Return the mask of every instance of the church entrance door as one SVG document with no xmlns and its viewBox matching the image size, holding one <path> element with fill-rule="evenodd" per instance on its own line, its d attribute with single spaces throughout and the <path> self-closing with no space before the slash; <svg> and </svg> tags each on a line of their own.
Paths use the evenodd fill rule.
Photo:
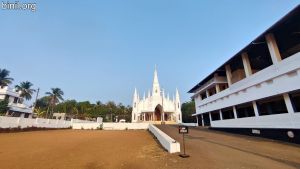
<svg viewBox="0 0 300 169">
<path fill-rule="evenodd" d="M 161 121 L 162 110 L 162 106 L 161 105 L 157 105 L 155 109 L 155 114 L 154 112 L 155 116 L 154 120 L 157 121 Z"/>
</svg>

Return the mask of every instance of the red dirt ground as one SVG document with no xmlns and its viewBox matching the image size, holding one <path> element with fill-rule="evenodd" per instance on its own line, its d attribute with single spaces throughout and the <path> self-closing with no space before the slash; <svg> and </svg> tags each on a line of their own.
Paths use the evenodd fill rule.
<svg viewBox="0 0 300 169">
<path fill-rule="evenodd" d="M 141 130 L 133 131 L 104 131 L 96 130 L 92 131 L 82 130 L 69 130 L 41 131 L 14 133 L 0 133 L 0 168 L 3 169 L 62 169 L 77 169 L 115 168 L 134 169 L 151 168 L 155 169 L 160 168 L 168 168 L 172 169 L 181 168 L 185 169 L 192 168 L 273 168 L 295 168 L 299 167 L 300 151 L 299 147 L 291 145 L 257 139 L 250 139 L 233 135 L 226 135 L 214 132 L 201 131 L 192 129 L 190 134 L 187 138 L 187 152 L 192 156 L 187 159 L 182 159 L 176 154 L 170 154 L 163 150 L 153 137 L 148 131 Z M 170 135 L 179 140 L 181 137 L 177 133 L 177 128 L 165 126 L 163 130 L 170 132 Z"/>
</svg>

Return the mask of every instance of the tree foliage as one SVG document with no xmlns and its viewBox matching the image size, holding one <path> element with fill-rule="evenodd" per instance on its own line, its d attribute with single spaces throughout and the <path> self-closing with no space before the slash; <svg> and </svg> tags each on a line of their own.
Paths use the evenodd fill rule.
<svg viewBox="0 0 300 169">
<path fill-rule="evenodd" d="M 16 85 L 15 87 L 17 92 L 21 91 L 19 92 L 21 92 L 20 97 L 27 99 L 25 100 L 30 100 L 32 98 L 32 94 L 36 91 L 30 87 L 34 86 L 33 85 L 31 82 L 27 81 L 23 82 L 21 82 L 20 85 Z"/>
<path fill-rule="evenodd" d="M 114 101 L 110 101 L 104 104 L 99 101 L 96 102 L 96 104 L 91 103 L 88 101 L 84 101 L 78 102 L 75 100 L 66 100 L 57 104 L 53 106 L 53 112 L 62 113 L 66 113 L 66 114 L 69 118 L 86 119 L 94 119 L 94 120 L 98 117 L 102 117 L 104 121 L 114 122 L 116 119 L 121 120 L 119 119 L 124 119 L 128 122 L 132 121 L 131 120 L 131 116 L 132 108 L 129 106 L 125 106 L 121 103 L 117 104 L 116 105 Z M 47 112 L 49 104 L 50 106 L 51 104 L 51 96 L 46 96 L 37 100 L 36 107 L 37 108 L 39 112 L 43 111 Z M 45 112 L 43 115 L 46 116 Z"/>
<path fill-rule="evenodd" d="M 8 108 L 8 100 L 6 99 L 1 101 L 0 102 L 0 115 L 3 115 L 7 112 Z"/>
<path fill-rule="evenodd" d="M 181 108 L 182 114 L 182 119 L 184 123 L 190 123 L 194 122 L 192 123 L 196 122 L 195 116 L 194 118 L 192 115 L 193 114 L 196 112 L 195 107 L 195 103 L 192 99 L 191 101 L 183 103 Z"/>
<path fill-rule="evenodd" d="M 0 87 L 7 86 L 12 83 L 13 80 L 14 79 L 9 77 L 10 72 L 8 70 L 4 69 L 0 69 Z"/>
</svg>

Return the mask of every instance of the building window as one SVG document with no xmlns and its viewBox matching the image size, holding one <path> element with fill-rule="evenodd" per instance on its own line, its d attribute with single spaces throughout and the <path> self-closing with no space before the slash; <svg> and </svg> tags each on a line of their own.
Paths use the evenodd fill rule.
<svg viewBox="0 0 300 169">
<path fill-rule="evenodd" d="M 267 115 L 277 114 L 288 113 L 286 105 L 284 99 L 282 95 L 278 95 L 280 96 L 269 97 L 269 98 L 262 99 L 258 101 L 257 100 L 257 105 L 259 113 L 260 116 Z"/>
<path fill-rule="evenodd" d="M 231 73 L 232 77 L 231 78 L 232 84 L 237 82 L 245 78 L 246 77 L 243 64 L 241 56 L 238 56 L 231 59 L 230 64 L 229 63 L 231 69 Z"/>
<path fill-rule="evenodd" d="M 290 93 L 290 98 L 293 106 L 294 112 L 300 112 L 300 90 L 295 91 Z"/>
<path fill-rule="evenodd" d="M 247 103 L 245 104 L 238 105 L 236 106 L 237 114 L 237 118 L 241 118 L 250 117 L 256 116 L 255 115 L 254 109 L 252 103 Z"/>
<path fill-rule="evenodd" d="M 228 84 L 219 84 L 220 91 L 222 91 L 228 88 Z"/>
<path fill-rule="evenodd" d="M 205 92 L 200 94 L 202 99 L 203 100 L 207 98 L 207 96 Z"/>
<path fill-rule="evenodd" d="M 215 111 L 211 112 L 211 117 L 212 121 L 215 121 L 220 120 L 220 115 L 219 111 Z"/>
<path fill-rule="evenodd" d="M 223 119 L 225 120 L 228 119 L 234 119 L 234 115 L 233 108 L 231 107 L 227 108 L 221 110 Z"/>
<path fill-rule="evenodd" d="M 272 65 L 273 64 L 269 50 L 267 44 L 266 40 L 263 38 L 262 38 L 252 43 L 252 44 L 247 51 L 251 67 L 252 73 L 253 74 L 266 68 Z"/>
<path fill-rule="evenodd" d="M 300 21 L 299 23 L 300 16 L 300 12 L 295 12 L 292 17 L 288 18 L 290 19 L 286 21 L 280 27 L 274 30 L 274 34 L 282 59 L 288 58 L 296 53 L 300 52 L 300 36 L 299 32 L 300 28 Z"/>
<path fill-rule="evenodd" d="M 211 96 L 215 94 L 216 94 L 216 88 L 214 87 L 209 89 L 208 90 L 209 96 Z"/>
<path fill-rule="evenodd" d="M 17 103 L 18 102 L 18 98 L 16 97 L 15 96 L 13 103 Z"/>
</svg>

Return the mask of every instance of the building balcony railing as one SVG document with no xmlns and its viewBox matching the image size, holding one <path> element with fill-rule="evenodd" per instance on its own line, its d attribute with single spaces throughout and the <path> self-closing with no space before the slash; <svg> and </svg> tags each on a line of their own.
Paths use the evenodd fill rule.
<svg viewBox="0 0 300 169">
<path fill-rule="evenodd" d="M 31 113 L 33 112 L 32 109 L 33 108 L 31 108 L 25 104 L 17 103 L 10 103 L 8 104 L 9 110 L 14 111 L 27 113 Z"/>
<path fill-rule="evenodd" d="M 5 86 L 1 88 L 0 86 L 0 94 L 5 95 L 14 96 L 15 97 L 19 97 L 19 93 L 14 90 L 14 89 L 7 86 Z"/>
</svg>

